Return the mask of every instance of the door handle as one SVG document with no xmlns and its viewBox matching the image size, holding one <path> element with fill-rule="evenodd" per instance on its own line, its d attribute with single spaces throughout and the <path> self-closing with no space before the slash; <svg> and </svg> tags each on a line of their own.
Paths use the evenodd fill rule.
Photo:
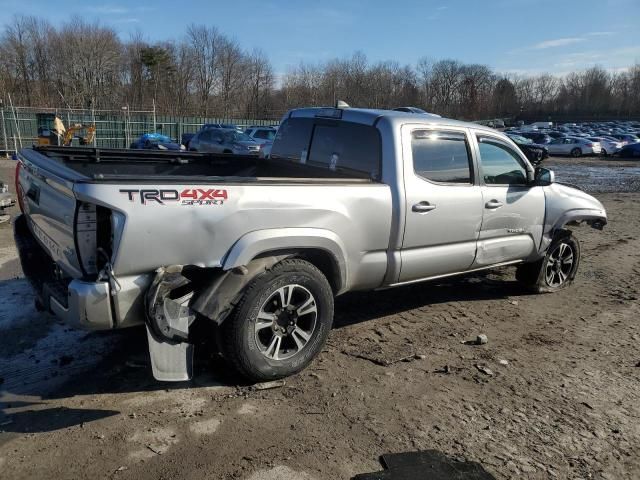
<svg viewBox="0 0 640 480">
<path fill-rule="evenodd" d="M 425 213 L 434 210 L 436 207 L 436 205 L 432 205 L 428 203 L 430 202 L 423 201 L 413 205 L 412 207 L 412 211 L 414 212 L 421 213 Z"/>
<path fill-rule="evenodd" d="M 495 209 L 499 208 L 503 206 L 503 203 L 497 200 L 494 199 L 489 201 L 485 204 L 485 207 L 488 209 Z"/>
</svg>

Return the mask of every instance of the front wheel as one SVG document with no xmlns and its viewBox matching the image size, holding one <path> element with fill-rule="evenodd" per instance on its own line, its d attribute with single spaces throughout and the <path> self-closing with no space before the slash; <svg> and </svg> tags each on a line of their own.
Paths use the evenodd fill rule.
<svg viewBox="0 0 640 480">
<path fill-rule="evenodd" d="M 572 283 L 576 275 L 580 258 L 580 246 L 578 240 L 568 231 L 557 237 L 550 245 L 544 258 L 536 262 L 520 265 L 516 271 L 516 279 L 538 293 L 549 293 L 565 288 Z"/>
<path fill-rule="evenodd" d="M 603 148 L 601 151 L 601 155 L 605 157 L 609 156 L 608 155 L 607 151 L 605 151 L 607 150 Z"/>
<path fill-rule="evenodd" d="M 581 156 L 582 154 L 582 152 L 580 148 L 575 148 L 570 152 L 572 157 L 576 158 Z"/>
<path fill-rule="evenodd" d="M 247 288 L 233 315 L 225 321 L 222 327 L 222 347 L 224 355 L 241 375 L 252 381 L 265 381 L 289 376 L 305 368 L 321 350 L 325 343 L 333 322 L 333 293 L 325 276 L 311 263 L 298 259 L 285 259 L 254 279 Z"/>
</svg>

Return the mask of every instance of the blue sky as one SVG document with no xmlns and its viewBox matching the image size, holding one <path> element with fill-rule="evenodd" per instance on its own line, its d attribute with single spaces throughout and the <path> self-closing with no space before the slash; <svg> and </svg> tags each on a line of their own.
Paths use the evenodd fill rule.
<svg viewBox="0 0 640 480">
<path fill-rule="evenodd" d="M 0 0 L 0 23 L 5 24 L 14 14 L 39 15 L 57 25 L 75 14 L 113 26 L 125 40 L 135 30 L 140 30 L 148 41 L 182 38 L 186 25 L 193 23 L 214 25 L 241 44 L 244 49 L 262 48 L 270 58 L 277 74 L 281 74 L 301 62 L 321 62 L 332 58 L 349 56 L 356 50 L 364 52 L 370 61 L 389 60 L 413 64 L 423 55 L 435 59 L 450 58 L 489 65 L 498 71 L 525 75 L 546 72 L 560 74 L 598 64 L 610 70 L 620 70 L 640 60 L 640 0 L 349 0 L 281 1 L 277 0 L 201 1 L 138 0 L 134 2 L 117 0 L 101 2 L 57 0 Z"/>
</svg>

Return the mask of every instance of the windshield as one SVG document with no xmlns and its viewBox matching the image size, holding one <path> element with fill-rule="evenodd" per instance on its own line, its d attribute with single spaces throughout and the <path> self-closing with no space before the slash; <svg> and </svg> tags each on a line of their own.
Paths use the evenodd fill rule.
<svg viewBox="0 0 640 480">
<path fill-rule="evenodd" d="M 509 135 L 509 137 L 517 143 L 529 144 L 534 142 L 532 140 L 518 135 Z"/>
<path fill-rule="evenodd" d="M 240 132 L 228 132 L 230 133 L 226 133 L 224 137 L 225 143 L 244 142 L 255 142 L 252 138 L 245 134 Z"/>
</svg>

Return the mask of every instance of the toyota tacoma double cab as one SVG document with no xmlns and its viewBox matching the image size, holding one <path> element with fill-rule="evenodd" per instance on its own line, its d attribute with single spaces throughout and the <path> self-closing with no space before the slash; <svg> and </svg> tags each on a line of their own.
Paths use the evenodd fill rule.
<svg viewBox="0 0 640 480">
<path fill-rule="evenodd" d="M 555 182 L 552 170 L 533 167 L 511 139 L 491 128 L 437 117 L 394 111 L 349 108 L 341 102 L 339 108 L 305 108 L 289 111 L 281 122 L 269 158 L 174 151 L 146 151 L 59 147 L 37 147 L 21 150 L 15 178 L 22 214 L 15 222 L 15 235 L 25 273 L 38 293 L 39 306 L 77 326 L 97 330 L 146 325 L 153 374 L 159 380 L 176 381 L 190 379 L 197 332 L 215 330 L 221 353 L 240 374 L 255 382 L 292 375 L 304 368 L 322 349 L 332 326 L 335 297 L 349 291 L 383 289 L 514 264 L 518 280 L 537 292 L 553 292 L 568 286 L 576 275 L 581 253 L 579 243 L 566 225 L 581 221 L 601 230 L 608 218 L 601 203 L 578 188 Z M 216 329 L 193 328 L 199 322 L 214 322 Z"/>
</svg>

